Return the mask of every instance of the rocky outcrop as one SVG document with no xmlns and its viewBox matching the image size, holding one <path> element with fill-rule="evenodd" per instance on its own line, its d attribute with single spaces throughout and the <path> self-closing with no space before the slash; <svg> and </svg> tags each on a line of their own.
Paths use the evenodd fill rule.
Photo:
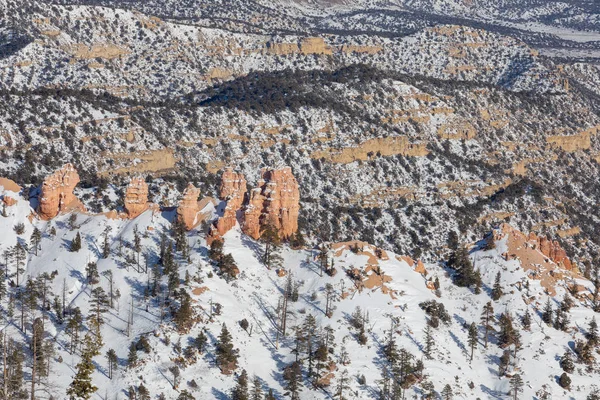
<svg viewBox="0 0 600 400">
<path fill-rule="evenodd" d="M 125 208 L 128 218 L 132 219 L 138 216 L 148 209 L 148 186 L 142 177 L 136 177 L 131 180 L 127 187 L 124 202 Z"/>
<path fill-rule="evenodd" d="M 549 239 L 545 236 L 538 236 L 532 232 L 528 236 L 528 242 L 534 245 L 541 253 L 547 257 L 552 261 L 558 265 L 568 270 L 572 270 L 573 266 L 566 253 L 566 252 L 560 245 L 557 241 L 553 241 Z"/>
<path fill-rule="evenodd" d="M 221 239 L 223 235 L 235 226 L 237 221 L 237 213 L 242 207 L 246 191 L 246 187 L 247 181 L 241 172 L 235 172 L 230 166 L 223 171 L 219 192 L 219 198 L 226 203 L 222 216 L 212 225 L 206 242 L 210 245 L 215 239 Z"/>
<path fill-rule="evenodd" d="M 67 211 L 76 208 L 84 208 L 73 193 L 75 186 L 79 183 L 80 179 L 76 170 L 72 164 L 67 164 L 46 178 L 42 185 L 38 210 L 38 214 L 42 220 L 49 220 L 55 217 L 61 212 Z"/>
<path fill-rule="evenodd" d="M 290 167 L 280 169 L 263 169 L 257 187 L 250 191 L 249 199 L 244 211 L 243 232 L 257 240 L 267 226 L 272 226 L 279 234 L 280 238 L 288 238 L 298 230 L 299 199 L 299 187 Z"/>
<path fill-rule="evenodd" d="M 238 211 L 243 210 L 241 227 L 245 233 L 255 239 L 259 238 L 266 227 L 271 225 L 278 233 L 281 238 L 288 238 L 298 230 L 299 199 L 299 191 L 298 184 L 290 168 L 286 167 L 282 169 L 263 169 L 257 187 L 251 190 L 245 203 L 246 181 L 243 175 L 234 171 L 230 167 L 224 170 L 219 191 L 221 200 L 227 201 L 222 215 L 212 226 L 207 239 L 208 245 L 216 239 L 220 239 L 228 231 L 235 226 L 237 221 Z"/>
<path fill-rule="evenodd" d="M 192 183 L 189 183 L 183 194 L 183 197 L 180 201 L 177 210 L 177 219 L 184 224 L 187 230 L 193 229 L 199 223 L 198 214 L 200 210 L 198 200 L 200 193 L 200 189 L 196 188 Z"/>
<path fill-rule="evenodd" d="M 243 203 L 246 190 L 247 181 L 241 172 L 235 172 L 230 166 L 223 171 L 219 192 L 219 196 L 221 200 L 227 201 L 227 205 L 235 209 L 240 209 Z"/>
</svg>

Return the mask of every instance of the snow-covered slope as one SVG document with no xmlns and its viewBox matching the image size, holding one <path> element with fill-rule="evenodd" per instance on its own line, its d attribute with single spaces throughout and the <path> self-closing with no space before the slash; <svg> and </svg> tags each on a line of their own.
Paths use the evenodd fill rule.
<svg viewBox="0 0 600 400">
<path fill-rule="evenodd" d="M 84 316 L 88 316 L 91 288 L 100 286 L 109 291 L 105 272 L 111 270 L 120 296 L 106 314 L 102 332 L 104 346 L 94 361 L 93 383 L 99 388 L 93 399 L 124 398 L 127 389 L 143 384 L 155 398 L 162 392 L 166 399 L 176 399 L 184 388 L 197 399 L 228 398 L 236 377 L 222 374 L 215 364 L 214 345 L 225 323 L 239 352 L 237 375 L 242 369 L 258 377 L 264 389 L 271 388 L 278 399 L 288 394 L 283 369 L 295 361 L 296 332 L 310 314 L 316 318 L 316 336 L 324 336 L 330 326 L 335 344 L 327 354 L 330 385 L 316 389 L 309 383 L 307 353 L 299 351 L 304 373 L 301 399 L 331 398 L 342 386 L 344 398 L 377 399 L 383 375 L 392 369 L 383 349 L 389 338 L 392 325 L 395 344 L 423 362 L 424 368 L 407 387 L 406 399 L 423 395 L 426 382 L 432 382 L 438 393 L 449 384 L 456 399 L 505 398 L 510 389 L 510 375 L 521 374 L 525 384 L 520 398 L 543 398 L 542 391 L 557 399 L 582 399 L 595 388 L 596 376 L 581 363 L 571 375 L 571 391 L 560 388 L 556 378 L 563 373 L 558 360 L 566 352 L 572 352 L 576 340 L 583 340 L 594 313 L 586 296 L 574 302 L 568 332 L 559 331 L 541 322 L 541 314 L 548 297 L 554 306 L 566 293 L 566 283 L 582 285 L 580 292 L 594 292 L 590 281 L 569 273 L 556 281 L 553 297 L 521 267 L 519 259 L 506 260 L 507 238 L 501 239 L 489 250 L 475 246 L 470 256 L 483 281 L 481 294 L 452 284 L 453 271 L 440 264 L 427 264 L 423 272 L 412 260 L 365 244 L 330 244 L 329 258 L 337 272 L 333 277 L 321 272 L 316 250 L 283 248 L 284 266 L 298 290 L 298 300 L 289 302 L 286 336 L 278 335 L 281 320 L 278 311 L 288 279 L 265 267 L 261 261 L 262 245 L 243 235 L 237 227 L 226 234 L 224 252 L 232 254 L 241 272 L 236 279 L 228 281 L 219 275 L 207 256 L 206 240 L 195 230 L 186 235 L 191 250 L 189 260 L 176 253 L 181 287 L 190 294 L 198 322 L 185 334 L 177 330 L 167 309 L 162 319 L 160 306 L 165 295 L 147 296 L 152 276 L 145 271 L 145 258 L 150 266 L 157 264 L 162 232 L 169 237 L 173 211 L 147 212 L 132 221 L 81 214 L 60 216 L 48 223 L 30 217 L 32 211 L 28 202 L 20 197 L 17 204 L 6 208 L 7 217 L 0 217 L 0 254 L 18 242 L 27 243 L 36 226 L 43 234 L 38 254 L 30 247 L 21 282 L 58 271 L 51 284 L 51 292 L 60 298 L 64 291 L 68 308 L 79 307 Z M 35 309 L 33 317 L 47 316 L 45 338 L 56 345 L 48 378 L 41 378 L 35 398 L 64 398 L 80 358 L 79 351 L 70 354 L 65 324 L 58 323 L 54 310 Z M 512 316 L 515 328 L 520 331 L 522 346 L 503 377 L 498 375 L 498 362 L 505 349 L 513 350 L 514 346 L 500 347 L 493 336 L 487 349 L 483 347 L 484 336 L 480 321 L 484 305 L 489 301 L 497 272 L 504 294 L 493 305 L 496 317 L 503 312 Z M 450 319 L 431 331 L 434 343 L 429 358 L 425 356 L 427 316 L 419 304 L 429 301 L 443 302 Z M 7 299 L 2 300 L 4 333 L 19 342 L 28 343 L 32 318 L 27 317 L 27 334 L 19 330 L 19 307 L 12 318 L 7 316 Z M 139 359 L 135 366 L 126 366 L 130 344 L 146 334 L 152 351 L 137 351 Z M 182 352 L 202 330 L 208 337 L 207 350 L 201 355 Z M 351 325 L 358 306 L 366 317 L 364 345 L 359 342 L 359 331 Z M 112 380 L 107 377 L 106 351 L 115 349 L 120 365 Z M 478 327 L 478 342 L 471 362 L 467 327 L 474 321 Z M 101 282 L 91 286 L 86 279 L 86 264 L 96 262 Z M 142 253 L 140 267 L 130 261 L 138 257 L 132 247 L 136 230 L 140 233 Z M 110 257 L 102 259 L 105 227 L 110 227 Z M 82 237 L 82 249 L 75 253 L 68 250 L 77 231 Z M 178 364 L 181 375 L 177 389 L 172 388 L 173 376 L 169 369 Z M 326 316 L 327 284 L 333 301 L 333 312 Z M 530 330 L 523 329 L 521 320 L 528 310 L 532 320 Z M 133 326 L 127 335 L 130 304 L 133 303 Z M 25 350 L 25 371 L 30 371 L 30 350 Z M 16 281 L 14 262 L 9 262 L 10 281 Z M 436 277 L 440 281 L 439 293 L 429 288 Z M 357 271 L 361 277 L 357 282 L 345 271 Z M 25 230 L 17 235 L 13 227 L 23 222 Z M 239 324 L 244 318 L 250 324 L 246 331 Z M 9 293 L 17 293 L 21 289 L 10 286 Z M 178 309 L 178 301 L 171 301 L 172 309 Z M 19 197 L 6 191 L 5 196 Z"/>
</svg>

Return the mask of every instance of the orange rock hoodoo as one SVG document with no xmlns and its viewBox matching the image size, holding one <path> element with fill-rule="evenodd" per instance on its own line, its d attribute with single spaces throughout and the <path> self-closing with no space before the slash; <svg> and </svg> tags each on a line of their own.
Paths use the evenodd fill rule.
<svg viewBox="0 0 600 400">
<path fill-rule="evenodd" d="M 244 195 L 246 191 L 246 186 L 247 182 L 242 173 L 235 172 L 230 166 L 223 171 L 219 192 L 219 198 L 226 202 L 225 208 L 223 214 L 211 228 L 207 240 L 208 244 L 218 238 L 220 239 L 225 233 L 234 227 L 237 221 L 237 211 L 241 208 L 244 201 Z"/>
<path fill-rule="evenodd" d="M 45 220 L 49 220 L 55 217 L 61 212 L 71 209 L 77 206 L 84 208 L 73 193 L 75 186 L 79 183 L 80 179 L 76 170 L 72 164 L 67 164 L 45 179 L 42 186 L 38 211 L 39 217 Z"/>
<path fill-rule="evenodd" d="M 148 186 L 142 177 L 136 177 L 131 180 L 127 187 L 124 201 L 125 209 L 129 218 L 132 219 L 138 216 L 148 209 Z"/>
<path fill-rule="evenodd" d="M 568 270 L 572 270 L 573 266 L 566 253 L 566 252 L 560 245 L 557 241 L 553 241 L 549 239 L 545 236 L 538 236 L 534 233 L 530 232 L 528 236 L 528 242 L 534 244 L 539 251 L 544 255 L 557 264 L 563 267 Z"/>
<path fill-rule="evenodd" d="M 223 216 L 213 225 L 208 237 L 209 244 L 215 239 L 220 237 L 236 225 L 237 219 L 237 212 L 243 208 L 243 219 L 241 224 L 244 232 L 255 239 L 259 238 L 261 234 L 268 225 L 272 225 L 282 238 L 288 238 L 298 230 L 299 198 L 299 189 L 298 184 L 290 167 L 277 170 L 273 169 L 262 169 L 258 187 L 251 190 L 246 203 L 243 207 L 246 188 L 246 181 L 241 173 L 236 173 L 230 167 L 224 171 L 220 188 L 220 198 L 227 201 Z"/>
<path fill-rule="evenodd" d="M 190 183 L 183 193 L 183 197 L 180 202 L 177 208 L 177 214 L 178 220 L 184 224 L 187 230 L 193 229 L 198 224 L 198 212 L 200 211 L 198 202 L 198 198 L 200 194 L 200 190 Z"/>
<path fill-rule="evenodd" d="M 261 172 L 261 178 L 258 183 L 258 187 L 251 190 L 248 203 L 244 211 L 243 231 L 254 239 L 258 239 L 265 228 L 270 225 L 276 230 L 281 238 L 288 238 L 298 230 L 299 199 L 299 187 L 290 167 L 286 167 L 278 170 L 264 168 Z"/>
</svg>

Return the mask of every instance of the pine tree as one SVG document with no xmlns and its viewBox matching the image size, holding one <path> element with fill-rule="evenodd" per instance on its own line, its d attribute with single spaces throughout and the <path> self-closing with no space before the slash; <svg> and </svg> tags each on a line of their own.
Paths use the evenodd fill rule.
<svg viewBox="0 0 600 400">
<path fill-rule="evenodd" d="M 138 388 L 138 395 L 137 400 L 150 400 L 151 398 L 149 390 L 141 383 L 139 387 Z"/>
<path fill-rule="evenodd" d="M 443 389 L 441 393 L 441 395 L 443 400 L 452 400 L 453 398 L 453 392 L 451 386 L 448 384 L 446 384 Z"/>
<path fill-rule="evenodd" d="M 181 301 L 179 309 L 175 312 L 174 321 L 179 331 L 183 333 L 188 331 L 193 325 L 194 319 L 194 315 L 190 295 L 182 288 L 179 296 Z"/>
<path fill-rule="evenodd" d="M 346 393 L 350 390 L 349 381 L 349 376 L 348 372 L 345 368 L 338 378 L 338 380 L 335 393 L 334 398 L 338 400 L 345 400 L 344 393 Z"/>
<path fill-rule="evenodd" d="M 600 400 L 600 392 L 598 389 L 594 389 L 593 392 L 592 392 L 587 396 L 586 400 Z"/>
<path fill-rule="evenodd" d="M 26 250 L 23 244 L 19 240 L 14 247 L 12 251 L 12 256 L 15 261 L 16 271 L 16 286 L 19 287 L 19 278 L 22 273 L 26 271 L 24 269 L 26 258 Z"/>
<path fill-rule="evenodd" d="M 276 398 L 274 394 L 272 389 L 269 389 L 268 393 L 265 396 L 265 400 L 276 400 Z"/>
<path fill-rule="evenodd" d="M 488 302 L 484 307 L 481 318 L 481 320 L 484 330 L 484 346 L 487 350 L 489 339 L 489 333 L 494 330 L 493 325 L 492 325 L 495 321 L 494 310 L 491 302 Z"/>
<path fill-rule="evenodd" d="M 567 350 L 561 358 L 560 361 L 560 365 L 563 370 L 568 373 L 572 373 L 574 371 L 575 367 L 571 354 L 571 352 Z"/>
<path fill-rule="evenodd" d="M 542 314 L 542 320 L 547 324 L 551 324 L 553 320 L 553 316 L 554 314 L 550 298 L 548 298 L 546 303 L 545 304 L 544 310 Z"/>
<path fill-rule="evenodd" d="M 195 339 L 194 344 L 200 354 L 202 354 L 204 351 L 206 347 L 208 340 L 207 336 L 206 335 L 202 330 Z"/>
<path fill-rule="evenodd" d="M 110 254 L 110 247 L 109 234 L 112 229 L 110 226 L 106 226 L 103 233 L 103 239 L 102 254 L 102 258 L 106 259 L 109 258 Z"/>
<path fill-rule="evenodd" d="M 477 347 L 478 340 L 477 333 L 477 327 L 475 323 L 474 322 L 470 324 L 468 331 L 468 343 L 470 347 L 471 351 L 470 356 L 470 361 L 472 361 L 475 347 Z"/>
<path fill-rule="evenodd" d="M 71 242 L 70 249 L 71 252 L 78 252 L 81 248 L 82 245 L 81 240 L 81 236 L 79 232 L 78 231 L 75 237 Z"/>
<path fill-rule="evenodd" d="M 36 256 L 38 255 L 38 250 L 40 249 L 40 245 L 42 237 L 41 232 L 37 227 L 34 227 L 34 229 L 30 240 Z"/>
<path fill-rule="evenodd" d="M 77 372 L 71 384 L 67 390 L 67 394 L 70 400 L 77 400 L 81 399 L 85 400 L 90 399 L 93 394 L 97 391 L 97 387 L 92 384 L 92 374 L 95 369 L 92 359 L 96 351 L 96 346 L 91 336 L 88 334 L 84 339 L 84 349 L 81 355 L 81 360 L 77 367 Z"/>
<path fill-rule="evenodd" d="M 250 400 L 263 400 L 263 396 L 262 385 L 258 376 L 255 375 L 253 379 L 253 383 L 252 390 L 250 398 Z"/>
<path fill-rule="evenodd" d="M 247 373 L 245 369 L 243 369 L 237 379 L 236 387 L 233 390 L 231 396 L 231 400 L 249 400 L 248 377 Z"/>
<path fill-rule="evenodd" d="M 432 352 L 434 344 L 433 334 L 431 326 L 428 324 L 426 324 L 424 332 L 425 334 L 425 343 L 424 352 L 428 360 L 432 358 Z"/>
<path fill-rule="evenodd" d="M 524 384 L 523 380 L 519 374 L 515 374 L 510 380 L 510 384 L 512 391 L 513 396 L 513 400 L 518 400 L 518 394 L 523 391 L 523 388 Z"/>
<path fill-rule="evenodd" d="M 522 318 L 521 322 L 522 322 L 523 329 L 528 330 L 530 329 L 531 325 L 531 315 L 528 308 L 526 311 Z"/>
<path fill-rule="evenodd" d="M 93 327 L 98 341 L 99 339 L 98 347 L 101 347 L 101 335 L 100 331 L 104 321 L 103 315 L 108 311 L 108 298 L 104 290 L 100 287 L 96 287 L 91 291 L 90 304 L 90 314 L 88 318 L 92 327 Z"/>
<path fill-rule="evenodd" d="M 563 388 L 569 390 L 570 388 L 571 383 L 571 379 L 567 374 L 565 371 L 559 378 L 559 385 Z"/>
<path fill-rule="evenodd" d="M 216 345 L 216 359 L 217 365 L 223 373 L 233 370 L 237 368 L 237 358 L 238 360 L 237 351 L 233 348 L 232 337 L 224 323 Z"/>
<path fill-rule="evenodd" d="M 496 275 L 494 284 L 491 292 L 491 296 L 494 301 L 496 301 L 500 299 L 503 294 L 503 291 L 501 285 L 501 275 L 499 271 Z"/>
<path fill-rule="evenodd" d="M 128 367 L 133 368 L 137 363 L 138 358 L 137 355 L 137 351 L 136 346 L 134 342 L 133 341 L 130 345 L 129 349 L 128 358 Z"/>
<path fill-rule="evenodd" d="M 79 335 L 83 327 L 83 318 L 80 310 L 77 306 L 77 308 L 73 309 L 69 317 L 66 328 L 67 332 L 70 337 L 70 352 L 72 353 L 77 348 L 79 341 Z"/>
<path fill-rule="evenodd" d="M 301 365 L 299 361 L 295 361 L 284 370 L 283 377 L 286 382 L 285 389 L 290 395 L 291 400 L 300 400 L 300 396 L 302 381 L 302 376 Z"/>
<path fill-rule="evenodd" d="M 108 371 L 109 375 L 108 376 L 111 380 L 113 376 L 113 372 L 117 370 L 118 366 L 118 358 L 116 353 L 114 349 L 109 349 L 106 354 L 106 356 L 108 363 Z"/>
<path fill-rule="evenodd" d="M 598 326 L 594 316 L 592 319 L 589 324 L 588 329 L 588 331 L 586 335 L 589 345 L 593 347 L 598 345 L 599 341 L 598 330 Z"/>
<path fill-rule="evenodd" d="M 498 375 L 500 376 L 504 376 L 507 371 L 508 367 L 510 363 L 510 359 L 511 355 L 510 356 L 510 351 L 506 350 L 505 350 L 499 360 L 499 370 Z"/>
<path fill-rule="evenodd" d="M 268 225 L 263 232 L 260 239 L 264 244 L 263 260 L 263 264 L 269 269 L 278 268 L 282 268 L 283 259 L 279 253 L 281 240 L 276 229 L 272 225 Z"/>
</svg>

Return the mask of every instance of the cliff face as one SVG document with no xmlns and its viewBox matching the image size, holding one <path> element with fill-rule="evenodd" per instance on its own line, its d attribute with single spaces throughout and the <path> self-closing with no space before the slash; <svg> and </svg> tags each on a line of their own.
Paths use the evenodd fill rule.
<svg viewBox="0 0 600 400">
<path fill-rule="evenodd" d="M 262 169 L 258 187 L 250 192 L 249 200 L 244 212 L 243 232 L 257 240 L 265 228 L 270 225 L 278 232 L 281 238 L 288 238 L 298 230 L 299 199 L 299 187 L 290 167 L 277 170 L 271 169 Z"/>
<path fill-rule="evenodd" d="M 60 213 L 77 206 L 83 208 L 73 193 L 73 190 L 80 180 L 78 173 L 72 164 L 67 164 L 46 178 L 42 185 L 38 213 L 41 219 L 45 220 L 49 220 L 55 217 Z"/>
<path fill-rule="evenodd" d="M 136 177 L 131 180 L 127 187 L 124 201 L 125 209 L 129 218 L 132 219 L 138 216 L 148 209 L 148 186 L 142 177 Z"/>
<path fill-rule="evenodd" d="M 198 221 L 197 215 L 200 210 L 198 202 L 198 198 L 200 194 L 200 190 L 190 183 L 183 193 L 183 197 L 180 202 L 177 209 L 177 217 L 179 221 L 183 222 L 187 230 L 191 230 L 197 225 Z"/>
</svg>

